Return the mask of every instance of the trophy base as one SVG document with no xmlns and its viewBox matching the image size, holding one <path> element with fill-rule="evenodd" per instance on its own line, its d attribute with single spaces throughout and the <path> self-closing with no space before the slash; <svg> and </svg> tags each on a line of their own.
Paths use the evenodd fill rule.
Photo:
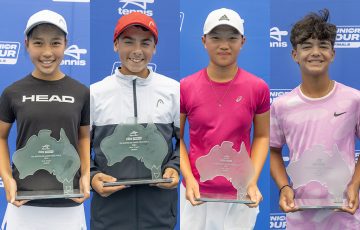
<svg viewBox="0 0 360 230">
<path fill-rule="evenodd" d="M 17 191 L 17 194 L 15 200 L 30 200 L 49 199 L 57 199 L 61 198 L 65 199 L 74 198 L 80 198 L 84 197 L 84 194 L 81 194 L 79 189 L 74 189 L 73 192 L 65 194 L 63 190 L 50 190 L 30 191 Z"/>
<path fill-rule="evenodd" d="M 207 193 L 201 193 L 201 197 L 198 199 L 196 199 L 196 201 L 209 202 L 215 202 L 230 203 L 249 204 L 253 204 L 256 202 L 250 201 L 252 200 L 246 198 L 244 199 L 237 199 L 237 197 L 235 196 L 227 195 L 223 194 Z"/>
<path fill-rule="evenodd" d="M 106 182 L 102 185 L 105 187 L 109 187 L 123 185 L 142 185 L 149 184 L 166 183 L 171 183 L 173 180 L 173 178 L 168 178 L 164 179 L 160 178 L 162 179 L 135 179 L 121 180 L 114 182 Z"/>
<path fill-rule="evenodd" d="M 344 199 L 300 199 L 296 199 L 294 200 L 296 207 L 303 210 L 308 209 L 338 209 L 343 207 L 346 206 L 347 201 Z"/>
</svg>

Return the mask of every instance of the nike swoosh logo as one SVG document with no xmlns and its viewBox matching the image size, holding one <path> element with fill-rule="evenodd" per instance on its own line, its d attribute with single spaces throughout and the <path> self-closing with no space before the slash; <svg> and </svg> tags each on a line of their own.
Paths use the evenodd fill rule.
<svg viewBox="0 0 360 230">
<path fill-rule="evenodd" d="M 339 113 L 334 112 L 334 117 L 337 117 L 346 113 L 347 112 Z"/>
</svg>

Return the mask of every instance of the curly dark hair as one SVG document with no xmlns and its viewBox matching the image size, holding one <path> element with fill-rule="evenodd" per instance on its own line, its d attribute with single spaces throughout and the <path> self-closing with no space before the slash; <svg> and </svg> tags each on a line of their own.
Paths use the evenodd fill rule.
<svg viewBox="0 0 360 230">
<path fill-rule="evenodd" d="M 324 9 L 320 10 L 318 14 L 313 12 L 307 15 L 302 19 L 296 23 L 293 27 L 291 31 L 290 40 L 293 48 L 296 50 L 297 44 L 302 44 L 306 40 L 310 38 L 315 39 L 331 41 L 330 42 L 333 48 L 335 42 L 337 29 L 335 25 L 328 22 L 329 16 L 329 9 Z"/>
</svg>

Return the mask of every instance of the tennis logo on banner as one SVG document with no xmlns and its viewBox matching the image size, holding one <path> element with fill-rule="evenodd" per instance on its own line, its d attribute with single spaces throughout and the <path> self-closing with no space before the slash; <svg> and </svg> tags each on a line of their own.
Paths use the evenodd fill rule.
<svg viewBox="0 0 360 230">
<path fill-rule="evenodd" d="M 20 48 L 20 43 L 18 42 L 0 41 L 0 64 L 16 64 L 18 59 L 18 56 Z"/>
<path fill-rule="evenodd" d="M 181 32 L 183 24 L 184 18 L 185 14 L 184 16 L 184 12 L 180 12 L 180 32 Z"/>
<path fill-rule="evenodd" d="M 61 63 L 61 65 L 70 66 L 85 66 L 86 64 L 86 60 L 82 58 L 81 59 L 81 55 L 88 53 L 86 49 L 81 49 L 76 45 L 71 45 L 65 50 L 64 54 L 67 56 L 72 57 L 71 59 L 67 58 L 64 58 Z"/>
<path fill-rule="evenodd" d="M 354 26 L 337 26 L 337 33 L 336 37 L 335 48 L 360 48 L 360 25 L 356 25 Z"/>
<path fill-rule="evenodd" d="M 277 27 L 272 27 L 270 30 L 270 39 L 271 37 L 270 46 L 272 48 L 284 48 L 288 46 L 288 44 L 285 40 L 284 42 L 284 37 L 288 35 L 288 32 L 286 31 L 282 31 Z"/>
<path fill-rule="evenodd" d="M 149 16 L 153 16 L 153 11 L 148 9 L 147 7 L 148 5 L 146 4 L 150 4 L 154 3 L 155 0 L 119 0 L 120 3 L 124 3 L 124 5 L 123 6 L 118 8 L 118 13 L 121 15 L 126 15 L 133 12 L 139 12 L 145 14 Z"/>
</svg>

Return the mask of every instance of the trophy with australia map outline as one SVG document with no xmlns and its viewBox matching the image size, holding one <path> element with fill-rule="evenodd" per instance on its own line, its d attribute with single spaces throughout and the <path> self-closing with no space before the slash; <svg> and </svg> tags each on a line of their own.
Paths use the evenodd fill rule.
<svg viewBox="0 0 360 230">
<path fill-rule="evenodd" d="M 63 190 L 43 190 L 23 191 L 19 190 L 17 191 L 16 200 L 29 200 L 44 199 L 67 198 L 80 198 L 84 196 L 79 189 L 73 189 L 73 181 L 76 174 L 80 167 L 80 159 L 78 153 L 67 137 L 65 132 L 62 128 L 60 131 L 60 138 L 58 141 L 50 135 L 53 131 L 44 129 L 39 131 L 38 135 L 33 135 L 27 140 L 26 145 L 22 148 L 17 150 L 13 155 L 13 162 L 19 172 L 19 178 L 22 179 L 32 175 L 39 170 L 45 170 L 51 174 L 56 176 L 56 179 L 63 184 Z"/>
<path fill-rule="evenodd" d="M 107 160 L 107 165 L 111 166 L 116 163 L 121 162 L 128 157 L 133 157 L 144 164 L 146 168 L 152 171 L 148 178 L 137 178 L 133 179 L 121 178 L 117 178 L 117 182 L 105 182 L 103 187 L 125 185 L 151 184 L 162 183 L 171 183 L 173 179 L 171 178 L 162 178 L 162 173 L 161 166 L 168 152 L 168 145 L 164 137 L 153 123 L 149 123 L 145 126 L 135 123 L 118 124 L 112 134 L 106 137 L 101 141 L 100 146 L 101 150 L 104 154 Z"/>
<path fill-rule="evenodd" d="M 296 189 L 310 184 L 311 183 L 318 183 L 328 192 L 326 194 L 302 197 L 295 197 L 294 202 L 299 209 L 335 209 L 343 207 L 347 205 L 347 201 L 344 195 L 348 183 L 351 179 L 352 175 L 348 166 L 342 157 L 337 145 L 334 145 L 332 150 L 328 151 L 321 145 L 313 145 L 312 147 L 304 151 L 304 153 L 296 160 L 290 163 L 287 168 L 287 172 L 293 184 L 293 188 Z"/>
<path fill-rule="evenodd" d="M 221 145 L 217 145 L 212 148 L 208 154 L 200 157 L 196 161 L 196 167 L 200 175 L 200 182 L 208 181 L 220 176 L 226 178 L 233 186 L 236 190 L 237 194 L 232 196 L 232 195 L 217 193 L 201 193 L 198 201 L 209 202 L 241 203 L 247 204 L 256 203 L 251 201 L 247 195 L 247 187 L 250 181 L 253 177 L 255 173 L 251 160 L 248 154 L 244 143 L 242 141 L 239 153 L 233 149 L 233 143 L 229 141 L 223 141 Z"/>
</svg>

